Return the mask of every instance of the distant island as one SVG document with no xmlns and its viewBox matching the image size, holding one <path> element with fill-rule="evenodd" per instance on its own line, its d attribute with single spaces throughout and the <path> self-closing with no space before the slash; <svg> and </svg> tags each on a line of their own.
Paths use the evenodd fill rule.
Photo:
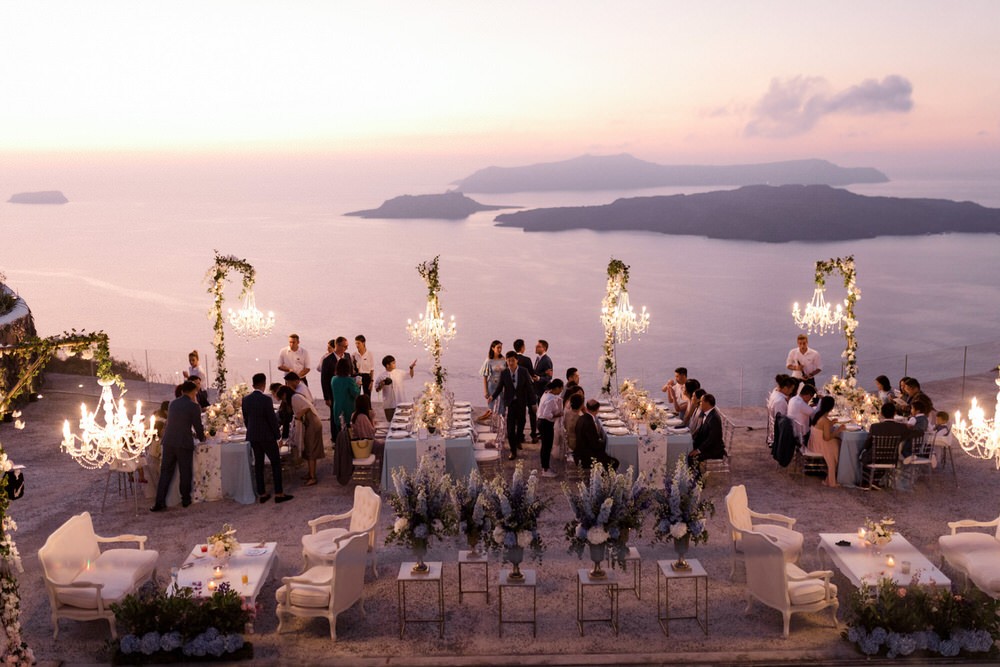
<svg viewBox="0 0 1000 667">
<path fill-rule="evenodd" d="M 39 192 L 30 192 L 13 194 L 8 201 L 8 203 L 30 204 L 66 204 L 69 200 L 59 191 L 41 191 Z"/>
<path fill-rule="evenodd" d="M 794 241 L 837 241 L 875 238 L 879 236 L 908 236 L 955 232 L 978 233 L 1000 233 L 1000 209 L 987 208 L 975 203 L 936 199 L 864 196 L 823 185 L 788 185 L 777 187 L 758 185 L 731 190 L 688 195 L 624 198 L 607 205 L 536 209 L 499 215 L 495 220 L 499 226 L 520 227 L 527 231 L 561 231 L 575 229 L 588 229 L 604 231 L 649 231 L 667 234 L 702 236 L 712 238 L 776 243 Z"/>
<path fill-rule="evenodd" d="M 844 168 L 824 160 L 813 159 L 754 164 L 720 166 L 698 165 L 663 165 L 645 161 L 628 154 L 608 156 L 587 155 L 563 161 L 516 167 L 488 167 L 454 183 L 462 192 L 499 193 L 543 191 L 583 191 L 635 189 L 674 186 L 736 186 L 762 184 L 769 185 L 801 184 L 805 185 L 820 184 L 838 186 L 860 183 L 881 183 L 890 180 L 882 172 L 869 167 Z"/>
<path fill-rule="evenodd" d="M 408 219 L 434 219 L 457 220 L 464 219 L 475 212 L 517 208 L 521 207 L 510 206 L 485 205 L 465 196 L 460 192 L 450 192 L 442 194 L 418 195 L 403 195 L 386 200 L 379 208 L 349 212 L 343 215 L 367 218 Z"/>
</svg>

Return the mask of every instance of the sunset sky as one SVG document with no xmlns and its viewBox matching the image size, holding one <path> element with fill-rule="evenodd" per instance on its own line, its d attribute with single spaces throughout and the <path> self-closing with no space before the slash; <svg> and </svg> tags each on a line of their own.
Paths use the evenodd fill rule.
<svg viewBox="0 0 1000 667">
<path fill-rule="evenodd" d="M 86 151 L 258 151 L 490 156 L 495 163 L 625 152 L 656 161 L 714 163 L 813 157 L 880 166 L 920 161 L 970 169 L 1000 168 L 1000 3 L 993 0 L 946 2 L 914 0 L 886 1 L 624 2 L 350 2 L 134 2 L 4 2 L 0 12 L 0 155 L 17 156 Z"/>
</svg>

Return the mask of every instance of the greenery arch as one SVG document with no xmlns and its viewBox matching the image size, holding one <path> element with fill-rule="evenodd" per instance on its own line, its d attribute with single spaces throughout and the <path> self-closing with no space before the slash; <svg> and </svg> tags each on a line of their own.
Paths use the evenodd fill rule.
<svg viewBox="0 0 1000 667">
<path fill-rule="evenodd" d="M 225 342 L 222 310 L 225 284 L 230 271 L 238 271 L 242 276 L 242 290 L 239 298 L 244 298 L 254 285 L 255 279 L 255 268 L 244 259 L 237 258 L 233 255 L 222 255 L 215 249 L 213 265 L 206 274 L 206 281 L 209 285 L 207 292 L 213 295 L 212 306 L 209 311 L 209 317 L 213 322 L 214 335 L 213 340 L 216 362 L 216 375 L 215 386 L 221 396 L 226 388 Z"/>
</svg>

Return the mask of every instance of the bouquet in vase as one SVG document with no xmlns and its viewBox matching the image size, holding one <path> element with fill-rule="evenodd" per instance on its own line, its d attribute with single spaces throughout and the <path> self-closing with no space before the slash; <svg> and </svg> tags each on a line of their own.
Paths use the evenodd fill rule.
<svg viewBox="0 0 1000 667">
<path fill-rule="evenodd" d="M 215 558 L 220 559 L 227 558 L 237 551 L 240 545 L 235 536 L 236 530 L 230 524 L 225 523 L 220 531 L 210 536 L 207 541 L 209 546 L 209 552 Z"/>
<path fill-rule="evenodd" d="M 498 476 L 485 485 L 482 494 L 486 515 L 493 526 L 492 531 L 485 534 L 487 547 L 493 551 L 508 550 L 508 558 L 511 550 L 531 548 L 535 560 L 540 560 L 545 547 L 544 543 L 538 532 L 538 517 L 548 506 L 548 502 L 537 495 L 537 477 L 534 470 L 525 478 L 522 462 L 518 462 L 509 485 L 502 476 Z"/>
<path fill-rule="evenodd" d="M 387 500 L 398 518 L 384 540 L 387 544 L 397 543 L 412 548 L 424 549 L 431 538 L 441 538 L 455 534 L 457 526 L 457 516 L 452 498 L 450 477 L 446 474 L 441 476 L 424 457 L 414 472 L 401 467 L 392 471 L 394 492 Z"/>
<path fill-rule="evenodd" d="M 437 383 L 427 382 L 424 386 L 424 390 L 418 398 L 414 407 L 415 411 L 414 420 L 418 425 L 432 431 L 450 424 L 451 418 L 451 403 L 449 397 Z"/>
<path fill-rule="evenodd" d="M 219 402 L 209 406 L 203 414 L 205 430 L 211 435 L 225 431 L 233 431 L 243 426 L 242 409 L 242 399 L 252 391 L 245 383 L 240 383 L 231 388 L 221 396 Z"/>
<path fill-rule="evenodd" d="M 870 544 L 877 547 L 884 546 L 890 542 L 895 531 L 893 527 L 896 522 L 887 516 L 878 521 L 866 518 L 865 525 L 865 540 Z"/>
<path fill-rule="evenodd" d="M 636 480 L 631 466 L 624 475 L 606 468 L 597 462 L 591 469 L 589 481 L 580 481 L 574 488 L 564 483 L 563 490 L 576 517 L 565 525 L 565 530 L 570 550 L 582 558 L 585 546 L 590 548 L 592 560 L 598 563 L 606 557 L 612 565 L 624 568 L 628 550 L 627 542 L 633 529 L 641 533 L 643 514 L 651 505 L 650 494 L 643 484 Z"/>
<path fill-rule="evenodd" d="M 458 526 L 460 532 L 465 535 L 470 549 L 476 550 L 482 536 L 488 534 L 492 528 L 490 520 L 487 514 L 487 504 L 484 493 L 485 486 L 477 470 L 473 470 L 467 479 L 457 481 L 452 488 L 452 500 L 457 512 Z"/>
<path fill-rule="evenodd" d="M 689 540 L 694 543 L 706 542 L 708 538 L 706 523 L 707 519 L 714 515 L 714 505 L 710 500 L 702 498 L 703 482 L 695 480 L 694 473 L 683 458 L 679 457 L 673 473 L 665 479 L 664 488 L 657 493 L 654 502 L 654 513 L 655 521 L 654 534 L 657 541 L 673 541 Z"/>
</svg>

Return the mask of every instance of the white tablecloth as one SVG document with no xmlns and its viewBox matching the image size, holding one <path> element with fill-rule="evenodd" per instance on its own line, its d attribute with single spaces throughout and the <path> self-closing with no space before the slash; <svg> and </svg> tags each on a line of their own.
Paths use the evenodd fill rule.
<svg viewBox="0 0 1000 667">
<path fill-rule="evenodd" d="M 212 501 L 230 498 L 241 504 L 253 504 L 256 498 L 250 464 L 249 445 L 245 442 L 217 443 L 207 442 L 195 445 L 192 496 L 192 502 Z M 179 470 L 175 470 L 167 500 L 168 505 L 179 505 L 181 500 L 179 489 Z"/>
<path fill-rule="evenodd" d="M 387 438 L 384 451 L 381 484 L 382 489 L 392 492 L 391 479 L 391 473 L 394 468 L 401 467 L 412 470 L 418 466 L 417 450 L 418 444 L 416 438 L 407 438 L 399 439 Z M 465 478 L 476 468 L 476 464 L 471 436 L 450 439 L 444 439 L 445 457 L 445 469 L 454 479 Z"/>
<path fill-rule="evenodd" d="M 609 455 L 618 459 L 620 463 L 619 471 L 624 472 L 631 465 L 637 474 L 649 472 L 648 467 L 649 458 L 644 455 L 640 466 L 640 435 L 630 434 L 622 436 L 609 435 L 607 451 Z M 656 449 L 660 452 L 656 464 L 672 471 L 678 457 L 687 455 L 692 447 L 692 439 L 690 434 L 669 434 L 662 432 L 641 436 L 645 442 L 643 446 L 654 445 L 650 440 L 666 438 L 666 447 L 661 446 Z"/>
</svg>

